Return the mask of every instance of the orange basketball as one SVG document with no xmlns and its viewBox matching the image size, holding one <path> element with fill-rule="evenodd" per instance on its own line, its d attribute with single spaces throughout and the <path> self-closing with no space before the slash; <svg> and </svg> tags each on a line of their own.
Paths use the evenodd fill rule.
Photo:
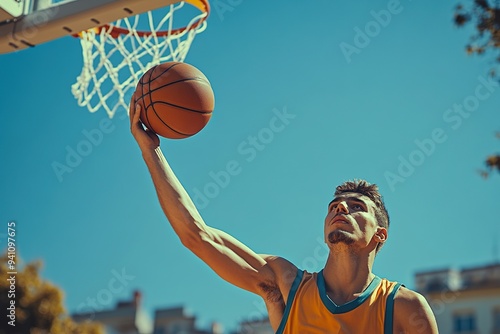
<svg viewBox="0 0 500 334">
<path fill-rule="evenodd" d="M 178 62 L 167 62 L 153 67 L 146 72 L 138 82 L 134 96 L 134 102 L 141 104 L 141 111 L 140 118 L 146 127 L 161 136 L 172 139 L 187 138 L 197 133 L 206 126 L 211 117 L 214 106 L 214 95 L 209 81 L 201 71 L 189 64 Z"/>
</svg>

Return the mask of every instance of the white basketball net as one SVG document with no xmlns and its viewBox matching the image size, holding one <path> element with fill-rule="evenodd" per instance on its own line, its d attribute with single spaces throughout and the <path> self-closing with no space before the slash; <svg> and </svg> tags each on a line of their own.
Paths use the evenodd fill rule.
<svg viewBox="0 0 500 334">
<path fill-rule="evenodd" d="M 79 105 L 87 107 L 90 112 L 94 112 L 101 108 L 105 109 L 111 119 L 121 107 L 128 111 L 128 104 L 137 83 L 140 78 L 148 69 L 157 64 L 169 61 L 184 61 L 195 36 L 206 29 L 206 21 L 196 27 L 197 22 L 209 13 L 202 13 L 191 20 L 185 30 L 176 34 L 169 34 L 174 30 L 173 23 L 174 13 L 184 6 L 184 1 L 170 6 L 168 14 L 161 18 L 160 22 L 156 23 L 151 12 L 119 20 L 105 29 L 94 29 L 80 33 L 81 44 L 83 52 L 83 69 L 76 82 L 72 86 L 72 92 Z M 140 20 L 147 21 L 151 35 L 141 37 L 137 32 Z M 130 33 L 111 37 L 113 27 L 126 28 Z M 158 36 L 157 31 L 169 31 L 168 36 Z"/>
</svg>

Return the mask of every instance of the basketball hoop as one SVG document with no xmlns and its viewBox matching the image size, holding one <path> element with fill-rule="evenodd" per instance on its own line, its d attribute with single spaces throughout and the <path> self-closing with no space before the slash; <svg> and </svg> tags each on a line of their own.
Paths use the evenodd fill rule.
<svg viewBox="0 0 500 334">
<path fill-rule="evenodd" d="M 127 91 L 135 91 L 135 86 L 140 77 L 151 67 L 167 61 L 183 62 L 196 35 L 204 31 L 206 27 L 206 19 L 209 14 L 210 8 L 207 0 L 187 0 L 166 7 L 167 14 L 156 19 L 151 11 L 119 20 L 113 23 L 79 33 L 83 54 L 83 67 L 81 73 L 72 87 L 72 92 L 79 106 L 85 106 L 90 112 L 94 112 L 101 108 L 105 109 L 111 119 L 121 106 L 128 112 L 128 105 L 131 94 L 126 99 Z M 186 2 L 198 9 L 202 12 L 191 19 L 187 25 L 181 28 L 173 28 L 174 13 L 179 12 Z M 148 27 L 149 31 L 140 30 L 141 24 Z"/>
</svg>

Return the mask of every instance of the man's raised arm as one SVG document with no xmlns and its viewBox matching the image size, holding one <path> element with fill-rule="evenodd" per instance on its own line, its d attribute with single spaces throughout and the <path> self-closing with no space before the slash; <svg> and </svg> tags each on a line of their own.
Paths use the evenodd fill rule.
<svg viewBox="0 0 500 334">
<path fill-rule="evenodd" d="M 140 109 L 131 105 L 130 111 L 131 131 L 141 150 L 156 189 L 160 204 L 168 220 L 184 246 L 185 246 L 206 263 L 220 276 L 227 281 L 237 286 L 266 298 L 266 287 L 270 285 L 276 286 L 276 278 L 274 272 L 263 258 L 234 238 L 223 232 L 206 225 L 191 199 L 173 172 L 160 149 L 158 136 L 149 130 L 145 130 L 139 119 Z"/>
</svg>

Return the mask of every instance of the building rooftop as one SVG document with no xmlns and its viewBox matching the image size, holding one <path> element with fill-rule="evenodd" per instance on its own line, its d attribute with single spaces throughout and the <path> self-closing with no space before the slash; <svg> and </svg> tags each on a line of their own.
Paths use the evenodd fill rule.
<svg viewBox="0 0 500 334">
<path fill-rule="evenodd" d="M 135 291 L 131 299 L 117 302 L 114 308 L 103 310 L 96 310 L 89 307 L 90 311 L 73 314 L 72 317 L 76 322 L 94 321 L 102 323 L 106 333 L 121 334 L 129 334 L 176 333 L 205 334 L 218 334 L 222 333 L 221 326 L 215 322 L 207 329 L 201 329 L 196 326 L 196 317 L 190 314 L 184 306 L 178 306 L 156 309 L 154 313 L 154 320 L 150 319 L 141 307 L 141 301 L 142 297 L 140 291 Z"/>
<path fill-rule="evenodd" d="M 429 293 L 447 290 L 464 290 L 481 289 L 495 287 L 500 287 L 500 263 L 491 264 L 461 269 L 461 270 L 450 268 L 428 271 L 423 271 L 416 273 L 415 278 L 417 291 L 424 293 Z"/>
</svg>

